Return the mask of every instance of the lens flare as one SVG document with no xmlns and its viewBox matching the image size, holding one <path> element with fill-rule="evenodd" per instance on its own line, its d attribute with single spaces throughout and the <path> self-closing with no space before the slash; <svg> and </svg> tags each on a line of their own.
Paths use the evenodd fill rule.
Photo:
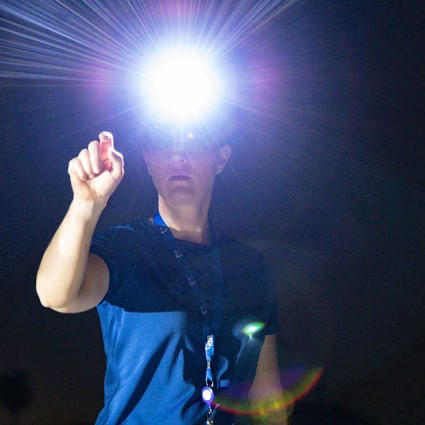
<svg viewBox="0 0 425 425">
<path fill-rule="evenodd" d="M 309 368 L 301 367 L 297 367 L 286 370 L 281 376 L 282 390 L 277 391 L 271 388 L 264 388 L 263 392 L 265 396 L 253 402 L 252 400 L 248 401 L 246 388 L 235 388 L 225 393 L 218 394 L 216 397 L 216 403 L 220 405 L 221 410 L 244 416 L 261 416 L 273 414 L 284 410 L 288 410 L 299 400 L 309 393 L 312 389 L 319 381 L 323 373 L 323 368 L 319 367 L 313 367 Z M 245 394 L 241 397 L 237 394 Z"/>
<path fill-rule="evenodd" d="M 182 121 L 188 119 L 196 119 L 203 116 L 221 96 L 221 86 L 218 74 L 205 56 L 200 53 L 187 49 L 177 48 L 170 51 L 163 52 L 160 57 L 153 60 L 147 75 L 145 82 L 149 100 L 157 110 L 158 115 L 164 118 Z"/>
<path fill-rule="evenodd" d="M 248 336 L 249 338 L 253 338 L 251 337 L 265 327 L 265 324 L 261 322 L 253 322 L 255 323 L 250 323 L 246 325 L 242 328 L 241 332 Z"/>
</svg>

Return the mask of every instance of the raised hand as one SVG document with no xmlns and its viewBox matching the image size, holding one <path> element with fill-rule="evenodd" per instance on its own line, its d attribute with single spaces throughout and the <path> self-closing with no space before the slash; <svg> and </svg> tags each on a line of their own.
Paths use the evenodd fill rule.
<svg viewBox="0 0 425 425">
<path fill-rule="evenodd" d="M 69 163 L 68 172 L 70 176 L 71 183 L 74 194 L 74 199 L 84 201 L 89 201 L 106 203 L 121 181 L 124 175 L 124 163 L 122 154 L 115 150 L 114 146 L 113 135 L 108 132 L 104 131 L 99 134 L 99 141 L 94 141 L 90 142 L 87 148 L 82 150 L 77 157 L 73 158 Z"/>
</svg>

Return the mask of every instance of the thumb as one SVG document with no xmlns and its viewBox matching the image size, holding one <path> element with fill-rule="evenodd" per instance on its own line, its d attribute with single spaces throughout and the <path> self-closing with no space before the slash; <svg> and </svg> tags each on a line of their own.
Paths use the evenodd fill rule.
<svg viewBox="0 0 425 425">
<path fill-rule="evenodd" d="M 108 154 L 108 158 L 111 163 L 111 169 L 110 171 L 113 178 L 118 181 L 123 177 L 124 173 L 124 161 L 123 156 L 120 152 L 116 151 L 113 147 L 109 147 L 107 154 Z"/>
<path fill-rule="evenodd" d="M 102 169 L 105 170 L 111 171 L 112 165 L 111 161 L 109 158 L 109 149 L 114 149 L 114 139 L 112 133 L 107 131 L 103 131 L 98 134 L 100 145 L 100 159 L 102 163 Z"/>
</svg>

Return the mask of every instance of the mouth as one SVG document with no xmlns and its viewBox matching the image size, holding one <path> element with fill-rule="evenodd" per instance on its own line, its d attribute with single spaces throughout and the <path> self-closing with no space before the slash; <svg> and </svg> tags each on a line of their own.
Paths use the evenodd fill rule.
<svg viewBox="0 0 425 425">
<path fill-rule="evenodd" d="M 192 179 L 189 176 L 185 175 L 174 175 L 169 178 L 170 181 L 186 181 Z"/>
</svg>

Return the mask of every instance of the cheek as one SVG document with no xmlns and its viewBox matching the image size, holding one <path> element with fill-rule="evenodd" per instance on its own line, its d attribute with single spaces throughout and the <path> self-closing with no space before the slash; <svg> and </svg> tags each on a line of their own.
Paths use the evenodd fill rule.
<svg viewBox="0 0 425 425">
<path fill-rule="evenodd" d="M 157 168 L 156 168 L 151 171 L 151 176 L 152 180 L 155 185 L 156 186 L 161 185 L 165 180 L 164 176 L 165 176 L 164 172 Z"/>
<path fill-rule="evenodd" d="M 197 168 L 198 174 L 202 180 L 207 181 L 214 181 L 216 176 L 217 168 L 217 163 L 214 161 L 206 161 L 198 164 L 196 168 Z"/>
<path fill-rule="evenodd" d="M 161 162 L 153 160 L 152 162 L 151 160 L 148 166 L 149 173 L 155 186 L 162 183 L 160 182 L 165 178 L 162 178 L 166 175 L 165 170 L 165 169 Z"/>
</svg>

